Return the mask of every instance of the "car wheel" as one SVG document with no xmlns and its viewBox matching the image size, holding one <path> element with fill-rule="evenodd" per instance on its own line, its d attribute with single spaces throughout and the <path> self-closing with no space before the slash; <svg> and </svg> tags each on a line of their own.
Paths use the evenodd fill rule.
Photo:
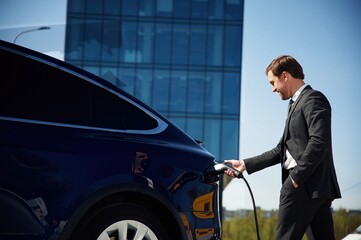
<svg viewBox="0 0 361 240">
<path fill-rule="evenodd" d="M 168 235 L 166 228 L 161 222 L 157 216 L 143 207 L 132 204 L 116 204 L 111 206 L 105 207 L 100 209 L 90 216 L 87 216 L 87 220 L 82 223 L 80 227 L 75 230 L 76 232 L 74 238 L 78 240 L 82 239 L 99 240 L 116 240 L 127 239 L 131 240 L 135 239 L 148 240 L 164 240 L 171 239 Z"/>
</svg>

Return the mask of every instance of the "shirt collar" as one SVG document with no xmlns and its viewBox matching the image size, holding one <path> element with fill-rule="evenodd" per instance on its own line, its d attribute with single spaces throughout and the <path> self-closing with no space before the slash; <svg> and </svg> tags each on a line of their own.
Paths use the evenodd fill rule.
<svg viewBox="0 0 361 240">
<path fill-rule="evenodd" d="M 295 102 L 303 90 L 304 88 L 308 86 L 308 84 L 305 84 L 301 86 L 295 93 L 292 97 L 293 102 Z"/>
</svg>

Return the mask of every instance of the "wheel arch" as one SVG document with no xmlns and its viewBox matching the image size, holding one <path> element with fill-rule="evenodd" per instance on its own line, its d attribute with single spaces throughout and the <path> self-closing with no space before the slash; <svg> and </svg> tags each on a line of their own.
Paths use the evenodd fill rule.
<svg viewBox="0 0 361 240">
<path fill-rule="evenodd" d="M 168 232 L 173 236 L 179 238 L 177 240 L 187 239 L 187 236 L 183 222 L 180 215 L 173 205 L 160 193 L 153 189 L 149 188 L 144 189 L 144 186 L 136 186 L 114 186 L 96 193 L 88 200 L 80 205 L 75 212 L 70 218 L 65 226 L 61 235 L 60 240 L 71 239 L 72 234 L 77 227 L 83 223 L 92 212 L 106 205 L 118 203 L 127 203 L 136 204 L 144 207 L 159 218 L 162 223 L 166 223 L 167 232 Z"/>
</svg>

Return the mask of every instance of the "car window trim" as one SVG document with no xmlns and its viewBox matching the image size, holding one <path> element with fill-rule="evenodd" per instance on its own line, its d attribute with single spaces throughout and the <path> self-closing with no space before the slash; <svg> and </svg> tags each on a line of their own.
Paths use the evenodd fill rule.
<svg viewBox="0 0 361 240">
<path fill-rule="evenodd" d="M 29 123 L 32 124 L 44 125 L 62 127 L 73 128 L 82 129 L 95 130 L 102 131 L 115 132 L 133 134 L 142 134 L 146 135 L 155 134 L 159 133 L 165 130 L 168 126 L 168 124 L 162 121 L 160 121 L 160 122 L 155 119 L 158 123 L 158 125 L 156 128 L 145 130 L 133 130 L 131 129 L 125 130 L 109 128 L 93 127 L 92 126 L 80 125 L 64 123 L 53 122 L 38 120 L 27 119 L 21 118 L 12 117 L 0 116 L 0 120 L 15 122 Z"/>
</svg>

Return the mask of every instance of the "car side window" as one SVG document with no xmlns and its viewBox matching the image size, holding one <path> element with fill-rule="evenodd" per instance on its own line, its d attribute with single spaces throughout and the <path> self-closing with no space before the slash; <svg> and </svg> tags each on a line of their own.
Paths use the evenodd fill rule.
<svg viewBox="0 0 361 240">
<path fill-rule="evenodd" d="M 2 68 L 8 72 L 7 77 L 0 78 L 0 115 L 3 116 L 60 123 L 90 126 L 94 127 L 124 130 L 147 130 L 156 128 L 158 124 L 154 118 L 133 104 L 111 92 L 76 76 L 60 69 L 33 59 L 10 52 L 4 50 L 0 50 L 2 62 Z"/>
<path fill-rule="evenodd" d="M 43 63 L 27 57 L 1 50 L 1 58 L 4 59 L 2 66 L 8 72 L 7 77 L 2 77 L 0 81 L 0 115 L 4 116 L 51 122 L 85 125 L 89 125 L 89 85 L 84 81 L 55 67 Z"/>
<path fill-rule="evenodd" d="M 153 129 L 157 127 L 157 121 L 152 117 L 142 110 L 137 107 L 131 103 L 121 98 L 110 92 L 106 91 L 99 87 L 95 86 L 91 88 L 91 125 L 98 127 L 104 127 L 117 129 L 136 130 L 146 130 Z"/>
</svg>

